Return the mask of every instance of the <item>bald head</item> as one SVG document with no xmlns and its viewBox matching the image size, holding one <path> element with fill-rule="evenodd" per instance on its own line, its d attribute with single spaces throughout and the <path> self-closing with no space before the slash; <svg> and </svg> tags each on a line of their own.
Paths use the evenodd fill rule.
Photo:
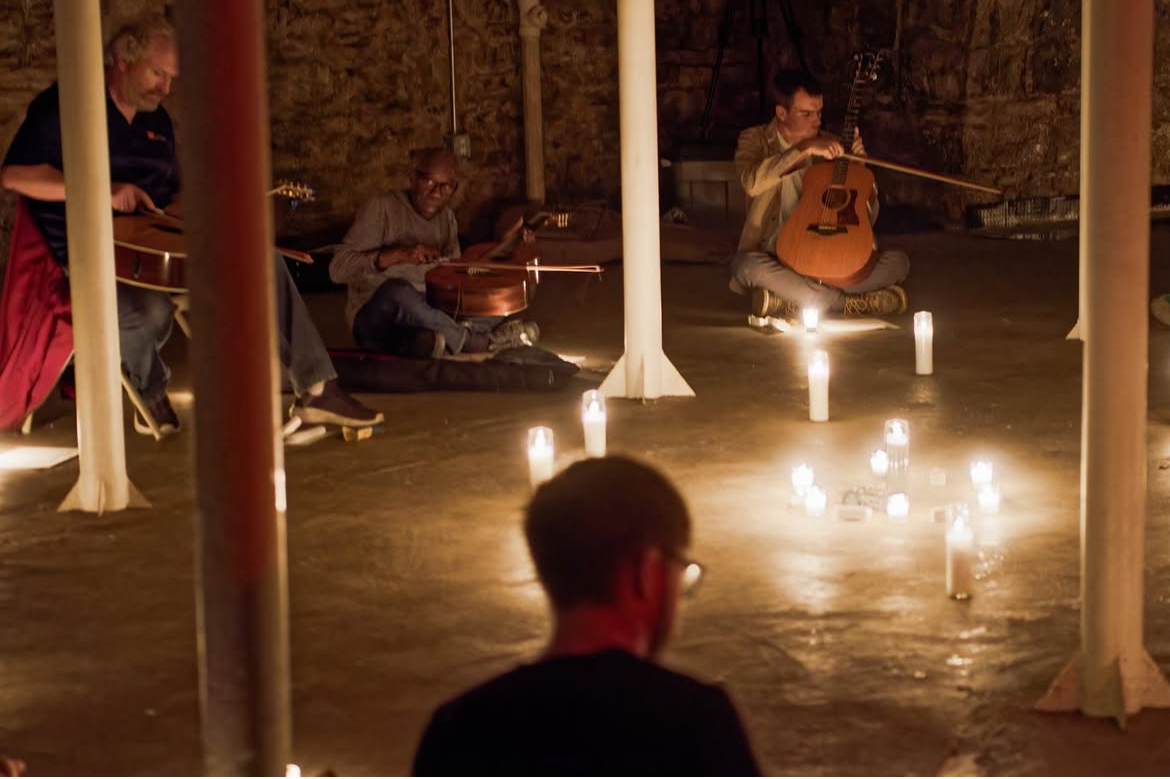
<svg viewBox="0 0 1170 779">
<path fill-rule="evenodd" d="M 459 161 L 457 156 L 447 148 L 436 147 L 422 150 L 415 155 L 415 171 L 411 189 L 411 200 L 417 212 L 426 219 L 431 219 L 441 212 L 447 205 L 458 183 L 459 173 Z"/>
</svg>

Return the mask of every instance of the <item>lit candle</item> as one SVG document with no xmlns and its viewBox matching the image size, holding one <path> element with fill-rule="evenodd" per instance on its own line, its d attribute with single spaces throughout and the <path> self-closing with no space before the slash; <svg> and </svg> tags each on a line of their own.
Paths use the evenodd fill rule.
<svg viewBox="0 0 1170 779">
<path fill-rule="evenodd" d="M 553 476 L 554 441 L 553 431 L 547 427 L 534 427 L 529 430 L 528 437 L 528 455 L 531 486 L 535 488 Z"/>
<path fill-rule="evenodd" d="M 806 513 L 810 516 L 818 517 L 824 515 L 827 503 L 827 496 L 824 490 L 814 485 L 808 488 L 804 502 Z"/>
<path fill-rule="evenodd" d="M 808 368 L 809 398 L 809 419 L 814 422 L 827 421 L 829 417 L 828 395 L 829 373 L 829 364 L 827 351 L 822 350 L 815 350 L 812 355 Z"/>
<path fill-rule="evenodd" d="M 582 421 L 584 432 L 585 450 L 587 457 L 604 457 L 606 453 L 606 423 L 607 419 L 604 396 L 597 390 L 588 390 L 583 393 L 582 400 Z"/>
<path fill-rule="evenodd" d="M 946 588 L 948 597 L 958 600 L 964 600 L 970 598 L 973 590 L 975 553 L 973 532 L 967 520 L 965 511 L 960 510 L 946 533 Z"/>
<path fill-rule="evenodd" d="M 992 482 L 994 472 L 992 463 L 988 461 L 973 461 L 970 466 L 970 475 L 973 486 L 977 489 Z"/>
<path fill-rule="evenodd" d="M 915 312 L 914 322 L 916 365 L 916 373 L 920 375 L 929 375 L 933 373 L 933 324 L 931 312 L 925 311 Z"/>
<path fill-rule="evenodd" d="M 802 311 L 803 322 L 806 332 L 811 333 L 816 332 L 819 322 L 819 309 L 811 307 L 804 307 Z"/>
<path fill-rule="evenodd" d="M 885 449 L 888 456 L 888 484 L 891 492 L 905 492 L 908 487 L 909 447 L 909 430 L 908 421 L 901 419 L 891 419 L 886 421 L 884 431 Z"/>
<path fill-rule="evenodd" d="M 286 764 L 286 777 L 298 779 L 303 775 L 298 764 Z"/>
<path fill-rule="evenodd" d="M 907 518 L 909 511 L 909 503 L 908 496 L 904 493 L 899 492 L 889 495 L 887 502 L 887 515 L 891 521 L 901 521 Z"/>
<path fill-rule="evenodd" d="M 805 464 L 800 464 L 792 469 L 792 474 L 791 478 L 793 490 L 796 497 L 803 500 L 807 492 L 814 482 L 814 472 L 812 467 Z"/>
<path fill-rule="evenodd" d="M 889 458 L 885 450 L 878 449 L 871 454 L 870 461 L 870 465 L 873 475 L 877 477 L 883 477 L 887 474 L 889 466 Z"/>
<path fill-rule="evenodd" d="M 997 514 L 999 509 L 1001 500 L 999 488 L 991 484 L 985 484 L 979 487 L 977 494 L 978 505 L 981 512 L 987 514 Z"/>
</svg>

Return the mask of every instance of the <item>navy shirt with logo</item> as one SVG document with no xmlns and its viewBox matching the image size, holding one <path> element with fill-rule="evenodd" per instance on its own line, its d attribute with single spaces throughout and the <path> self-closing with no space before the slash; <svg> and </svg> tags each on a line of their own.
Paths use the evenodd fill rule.
<svg viewBox="0 0 1170 779">
<path fill-rule="evenodd" d="M 180 187 L 180 181 L 172 120 L 162 106 L 152 112 L 137 112 L 132 122 L 127 122 L 107 92 L 106 99 L 111 181 L 135 184 L 149 194 L 157 207 L 163 208 L 174 198 Z M 3 161 L 4 166 L 46 164 L 63 171 L 59 86 L 55 84 L 35 97 Z M 56 260 L 64 266 L 67 262 L 65 203 L 26 198 L 29 209 Z"/>
</svg>

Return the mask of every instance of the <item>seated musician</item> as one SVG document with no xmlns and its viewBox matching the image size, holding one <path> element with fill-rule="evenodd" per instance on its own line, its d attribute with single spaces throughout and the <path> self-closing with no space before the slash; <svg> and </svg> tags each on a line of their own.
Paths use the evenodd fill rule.
<svg viewBox="0 0 1170 779">
<path fill-rule="evenodd" d="M 173 125 L 166 109 L 160 106 L 178 73 L 177 41 L 174 30 L 163 17 L 143 17 L 121 28 L 111 38 L 104 57 L 113 209 L 123 213 L 169 207 L 175 212 L 180 184 Z M 280 358 L 298 398 L 292 412 L 311 424 L 327 423 L 359 427 L 380 423 L 384 417 L 340 389 L 331 360 L 283 261 L 276 256 L 276 302 Z M 54 84 L 34 98 L 0 168 L 2 186 L 23 196 L 55 259 L 67 269 L 66 214 L 58 86 Z M 172 329 L 175 307 L 168 293 L 123 283 L 116 284 L 122 368 L 164 434 L 178 431 L 180 422 L 166 394 L 169 371 L 159 354 Z M 136 412 L 135 428 L 145 434 L 151 430 Z"/>
<path fill-rule="evenodd" d="M 328 269 L 333 281 L 348 285 L 347 317 L 356 343 L 362 348 L 406 356 L 435 357 L 452 354 L 495 351 L 506 347 L 535 343 L 540 333 L 535 323 L 518 321 L 458 321 L 428 303 L 425 296 L 425 275 L 442 259 L 460 258 L 456 218 L 449 204 L 459 180 L 459 158 L 446 148 L 429 148 L 418 153 L 410 189 L 375 196 L 362 206 Z"/>
<path fill-rule="evenodd" d="M 869 276 L 843 289 L 830 286 L 792 270 L 775 254 L 778 235 L 800 200 L 805 171 L 815 158 L 832 159 L 845 152 L 840 142 L 820 134 L 823 99 L 822 88 L 812 76 L 796 69 L 779 71 L 774 82 L 776 97 L 775 117 L 770 123 L 748 128 L 740 134 L 735 155 L 735 168 L 748 199 L 747 214 L 731 269 L 730 289 L 739 294 L 752 293 L 752 317 L 790 316 L 805 306 L 852 316 L 901 314 L 907 308 L 907 296 L 899 285 L 909 273 L 909 258 L 900 250 L 881 250 Z M 866 154 L 859 132 L 850 147 L 854 155 Z M 870 220 L 876 218 L 877 206 L 876 190 L 869 202 Z"/>
</svg>

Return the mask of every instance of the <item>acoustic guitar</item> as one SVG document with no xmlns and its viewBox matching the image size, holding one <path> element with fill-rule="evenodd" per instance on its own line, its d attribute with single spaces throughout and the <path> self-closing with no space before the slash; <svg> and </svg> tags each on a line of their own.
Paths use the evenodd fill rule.
<svg viewBox="0 0 1170 779">
<path fill-rule="evenodd" d="M 778 258 L 798 273 L 834 286 L 847 287 L 867 277 L 876 261 L 873 233 L 868 211 L 868 202 L 874 190 L 875 181 L 873 173 L 861 163 L 843 157 L 835 160 L 815 163 L 805 170 L 800 200 L 778 235 L 775 250 Z M 840 142 L 848 149 L 854 137 L 863 86 L 876 79 L 881 54 L 865 53 L 854 58 L 857 64 Z"/>
<path fill-rule="evenodd" d="M 121 214 L 114 217 L 115 270 L 118 281 L 138 286 L 174 293 L 185 293 L 188 288 L 186 276 L 188 259 L 182 220 L 164 213 Z M 304 183 L 282 181 L 266 194 L 308 202 L 315 198 L 315 191 Z M 278 253 L 295 260 L 311 264 L 314 260 L 308 253 L 276 247 Z"/>
</svg>

